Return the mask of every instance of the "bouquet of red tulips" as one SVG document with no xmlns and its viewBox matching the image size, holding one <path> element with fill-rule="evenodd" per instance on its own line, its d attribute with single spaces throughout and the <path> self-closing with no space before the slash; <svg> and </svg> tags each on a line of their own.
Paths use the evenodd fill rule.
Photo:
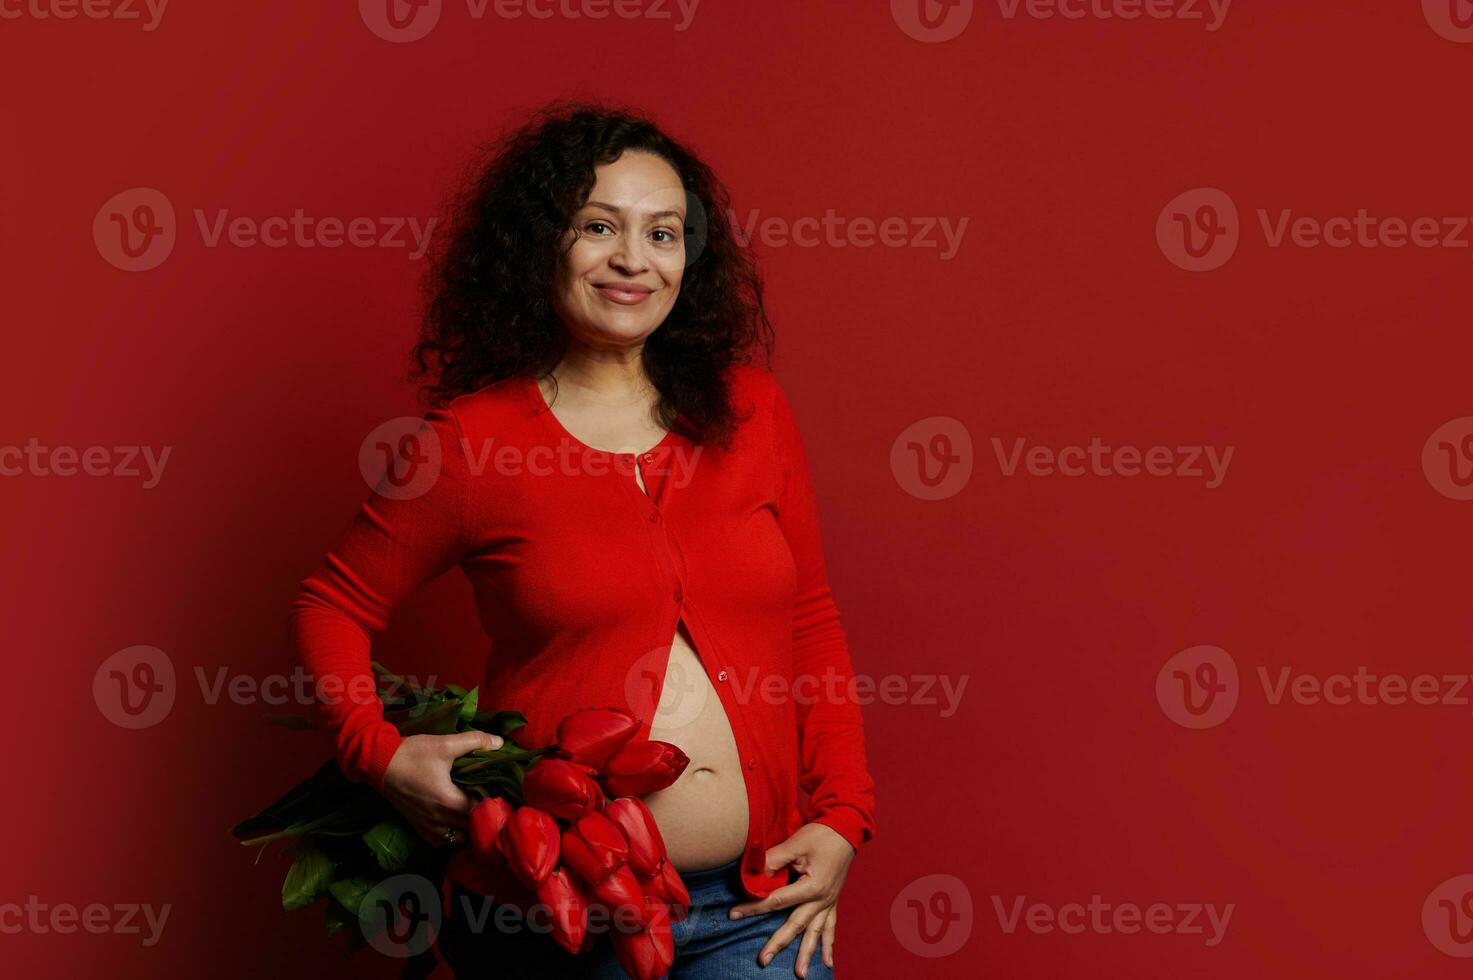
<svg viewBox="0 0 1473 980">
<path fill-rule="evenodd" d="M 641 722 L 618 709 L 583 709 L 566 716 L 557 727 L 556 755 L 542 758 L 527 770 L 522 787 L 525 804 L 516 807 L 504 797 L 490 796 L 476 804 L 470 816 L 471 847 L 450 860 L 449 878 L 464 887 L 522 909 L 538 903 L 550 910 L 552 939 L 573 954 L 595 941 L 589 914 L 598 910 L 610 924 L 610 939 L 620 964 L 632 979 L 650 980 L 667 974 L 673 960 L 672 918 L 681 920 L 688 911 L 689 896 L 678 873 L 666 857 L 664 843 L 649 809 L 639 797 L 671 785 L 690 761 L 676 746 L 640 737 Z"/>
<path fill-rule="evenodd" d="M 376 886 L 394 876 L 416 873 L 448 890 L 448 881 L 522 911 L 540 905 L 550 913 L 551 939 L 573 954 L 595 942 L 594 915 L 609 921 L 610 942 L 623 969 L 634 980 L 652 980 L 667 973 L 673 960 L 672 920 L 686 916 L 690 897 L 672 864 L 652 815 L 640 797 L 672 785 L 690 762 L 677 746 L 646 738 L 636 717 L 615 708 L 585 708 L 562 719 L 553 745 L 530 749 L 514 744 L 509 735 L 527 723 L 517 711 L 479 711 L 476 689 L 416 687 L 374 663 L 386 717 L 404 735 L 486 731 L 506 739 L 499 749 L 470 752 L 452 763 L 452 780 L 475 801 L 469 820 L 470 846 L 453 852 L 427 845 L 385 798 L 364 784 L 349 781 L 332 760 L 267 808 L 231 829 L 246 847 L 286 840 L 293 842 L 293 862 L 282 888 L 282 907 L 289 911 L 324 903 L 329 933 L 348 932 L 351 951 L 366 946 L 372 915 L 362 915 Z M 433 951 L 425 949 L 405 964 L 405 976 L 426 976 L 434 967 Z M 294 728 L 317 727 L 314 718 L 275 715 L 268 721 Z"/>
</svg>

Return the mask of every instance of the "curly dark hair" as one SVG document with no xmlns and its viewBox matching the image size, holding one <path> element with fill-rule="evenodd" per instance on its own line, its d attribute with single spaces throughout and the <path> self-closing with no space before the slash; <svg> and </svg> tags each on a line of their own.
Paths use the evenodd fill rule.
<svg viewBox="0 0 1473 980">
<path fill-rule="evenodd" d="M 729 193 L 705 162 L 638 112 L 625 106 L 578 101 L 556 101 L 533 112 L 530 119 L 481 148 L 462 185 L 453 193 L 446 233 L 436 236 L 424 285 L 427 307 L 420 338 L 411 355 L 422 401 L 438 408 L 453 398 L 510 376 L 545 376 L 561 359 L 569 338 L 552 304 L 563 239 L 596 183 L 595 166 L 616 161 L 626 150 L 647 151 L 667 161 L 680 177 L 687 194 L 686 266 L 677 300 L 661 325 L 646 339 L 642 355 L 644 371 L 661 396 L 657 411 L 663 426 L 702 443 L 708 439 L 727 448 L 738 417 L 732 407 L 726 368 L 752 361 L 759 348 L 770 365 L 774 337 L 763 303 L 763 282 L 750 246 L 740 242 L 729 220 Z"/>
</svg>

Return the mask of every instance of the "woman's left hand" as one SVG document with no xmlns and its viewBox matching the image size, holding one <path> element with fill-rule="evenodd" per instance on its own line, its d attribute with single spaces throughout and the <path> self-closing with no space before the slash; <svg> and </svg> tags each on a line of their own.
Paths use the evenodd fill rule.
<svg viewBox="0 0 1473 980">
<path fill-rule="evenodd" d="M 785 923 L 770 938 L 758 957 L 763 967 L 801 932 L 803 939 L 798 952 L 796 970 L 798 977 L 805 977 L 815 945 L 821 941 L 822 959 L 829 968 L 833 969 L 833 946 L 837 901 L 849 864 L 857 851 L 836 831 L 824 824 L 808 822 L 788 838 L 766 851 L 766 871 L 773 874 L 790 864 L 801 875 L 798 879 L 775 890 L 763 900 L 733 906 L 729 918 L 736 918 L 792 907 L 793 911 Z"/>
</svg>

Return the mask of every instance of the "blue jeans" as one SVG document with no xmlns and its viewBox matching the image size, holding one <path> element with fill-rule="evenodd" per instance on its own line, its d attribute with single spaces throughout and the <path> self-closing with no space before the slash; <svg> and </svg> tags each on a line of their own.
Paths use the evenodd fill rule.
<svg viewBox="0 0 1473 980">
<path fill-rule="evenodd" d="M 769 938 L 787 921 L 791 907 L 731 922 L 726 915 L 731 906 L 749 901 L 740 884 L 739 860 L 718 867 L 681 874 L 692 900 L 687 918 L 672 923 L 675 957 L 668 980 L 777 980 L 794 976 L 801 933 L 777 953 L 765 969 L 756 960 Z M 561 978 L 572 980 L 626 980 L 609 943 L 606 920 L 595 944 L 575 957 L 562 950 L 546 933 L 524 923 L 519 927 L 497 926 L 496 902 L 454 885 L 451 892 L 452 909 L 441 930 L 439 949 L 457 978 L 511 980 Z M 833 972 L 821 960 L 821 944 L 813 949 L 807 972 L 807 980 L 833 980 Z"/>
</svg>

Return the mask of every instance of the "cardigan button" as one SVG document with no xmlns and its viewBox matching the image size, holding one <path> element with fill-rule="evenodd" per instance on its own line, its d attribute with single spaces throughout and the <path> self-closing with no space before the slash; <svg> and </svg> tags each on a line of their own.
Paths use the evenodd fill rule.
<svg viewBox="0 0 1473 980">
<path fill-rule="evenodd" d="M 728 675 L 726 670 L 721 670 L 718 675 L 718 681 L 725 681 Z"/>
<path fill-rule="evenodd" d="M 682 603 L 684 594 L 682 589 L 676 589 L 673 594 L 674 601 L 677 603 Z"/>
<path fill-rule="evenodd" d="M 750 770 L 755 768 L 756 764 L 756 760 L 753 758 L 749 758 L 747 761 L 747 768 Z"/>
<path fill-rule="evenodd" d="M 651 513 L 649 519 L 651 523 L 658 523 L 661 519 L 658 511 L 656 511 Z"/>
</svg>

